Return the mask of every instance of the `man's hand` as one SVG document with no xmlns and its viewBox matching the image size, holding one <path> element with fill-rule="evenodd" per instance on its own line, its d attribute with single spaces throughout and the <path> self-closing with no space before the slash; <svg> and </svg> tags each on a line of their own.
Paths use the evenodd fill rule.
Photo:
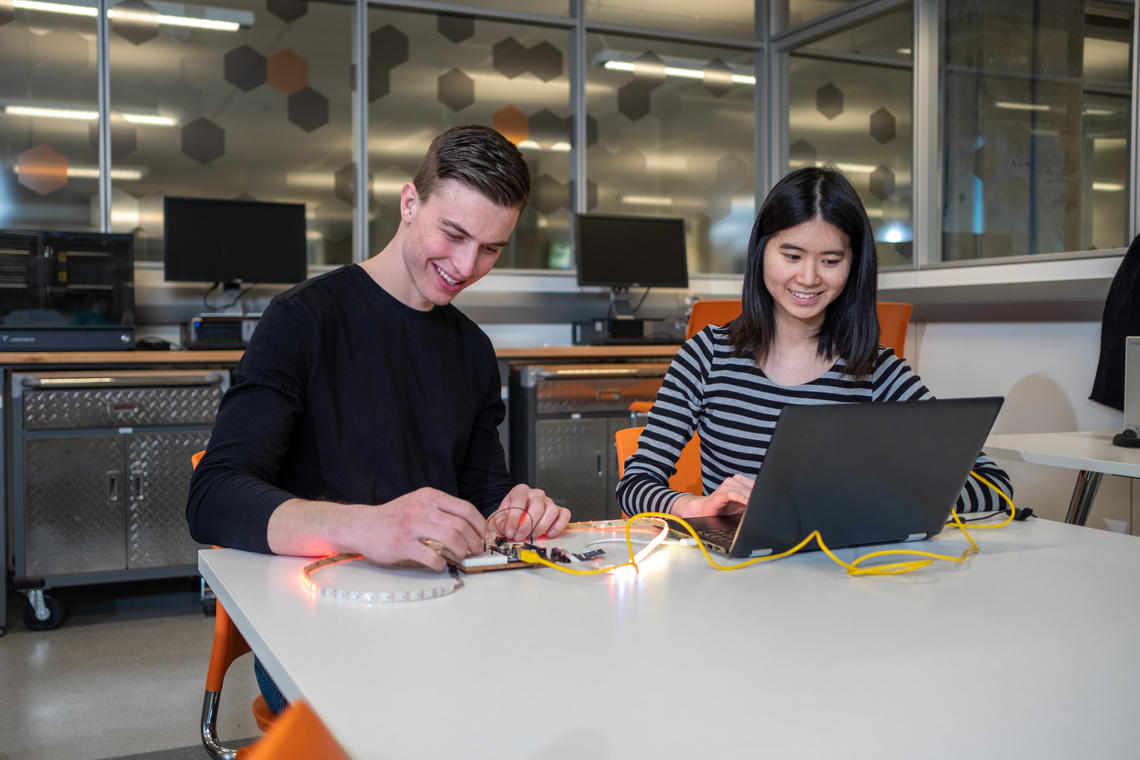
<svg viewBox="0 0 1140 760">
<path fill-rule="evenodd" d="M 379 564 L 390 565 L 410 560 L 438 570 L 447 566 L 441 550 L 459 558 L 482 552 L 488 531 L 482 515 L 468 502 L 435 489 L 424 487 L 378 506 L 337 504 L 290 499 L 275 510 L 269 521 L 268 538 L 270 548 L 274 553 L 308 556 L 345 552 L 356 552 Z"/>
<path fill-rule="evenodd" d="M 519 484 L 509 492 L 491 518 L 493 525 L 500 534 L 511 540 L 523 540 L 532 537 L 554 537 L 561 533 L 570 519 L 569 509 L 557 505 L 540 489 L 531 488 L 525 484 Z"/>
<path fill-rule="evenodd" d="M 755 481 L 751 478 L 738 474 L 727 479 L 712 493 L 706 496 L 685 495 L 679 498 L 672 504 L 671 513 L 683 518 L 710 515 L 739 513 L 744 511 L 750 497 Z"/>
</svg>

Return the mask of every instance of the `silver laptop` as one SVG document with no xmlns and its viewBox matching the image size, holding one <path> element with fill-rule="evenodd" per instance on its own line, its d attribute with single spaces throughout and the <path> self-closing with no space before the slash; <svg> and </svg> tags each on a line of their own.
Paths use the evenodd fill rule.
<svg viewBox="0 0 1140 760">
<path fill-rule="evenodd" d="M 836 548 L 924 540 L 942 531 L 1003 402 L 1001 396 L 920 401 L 787 406 L 781 413 L 745 512 L 737 515 L 688 519 L 709 548 L 735 558 L 784 552 L 818 529 L 829 548 Z M 804 549 L 818 549 L 814 542 Z"/>
</svg>

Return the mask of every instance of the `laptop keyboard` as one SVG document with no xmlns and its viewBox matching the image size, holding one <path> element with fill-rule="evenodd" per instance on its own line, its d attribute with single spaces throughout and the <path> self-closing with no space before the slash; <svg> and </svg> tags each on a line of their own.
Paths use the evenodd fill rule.
<svg viewBox="0 0 1140 760">
<path fill-rule="evenodd" d="M 707 543 L 712 543 L 727 548 L 731 547 L 736 533 L 736 529 L 707 529 L 699 532 L 699 536 Z"/>
</svg>

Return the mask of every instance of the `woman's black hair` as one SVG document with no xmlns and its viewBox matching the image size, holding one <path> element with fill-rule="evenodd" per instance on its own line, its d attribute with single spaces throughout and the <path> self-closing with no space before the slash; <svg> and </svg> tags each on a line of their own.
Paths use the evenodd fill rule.
<svg viewBox="0 0 1140 760">
<path fill-rule="evenodd" d="M 879 328 L 876 310 L 877 260 L 873 233 L 864 208 L 855 190 L 843 174 L 831 167 L 807 167 L 792 172 L 780 180 L 767 195 L 757 216 L 749 241 L 742 297 L 742 314 L 727 326 L 734 356 L 764 360 L 773 344 L 776 330 L 773 300 L 765 285 L 763 272 L 765 248 L 773 235 L 818 217 L 847 234 L 852 252 L 851 270 L 842 292 L 828 307 L 818 335 L 818 355 L 822 357 L 838 356 L 844 360 L 846 373 L 862 378 L 873 371 L 877 355 Z"/>
</svg>

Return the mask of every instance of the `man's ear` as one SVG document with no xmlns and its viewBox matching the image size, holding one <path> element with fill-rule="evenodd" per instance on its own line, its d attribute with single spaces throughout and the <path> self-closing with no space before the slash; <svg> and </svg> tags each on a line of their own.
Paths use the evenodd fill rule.
<svg viewBox="0 0 1140 760">
<path fill-rule="evenodd" d="M 418 208 L 420 199 L 418 193 L 413 183 L 406 183 L 401 190 L 400 205 L 401 219 L 402 223 L 409 223 Z"/>
</svg>

